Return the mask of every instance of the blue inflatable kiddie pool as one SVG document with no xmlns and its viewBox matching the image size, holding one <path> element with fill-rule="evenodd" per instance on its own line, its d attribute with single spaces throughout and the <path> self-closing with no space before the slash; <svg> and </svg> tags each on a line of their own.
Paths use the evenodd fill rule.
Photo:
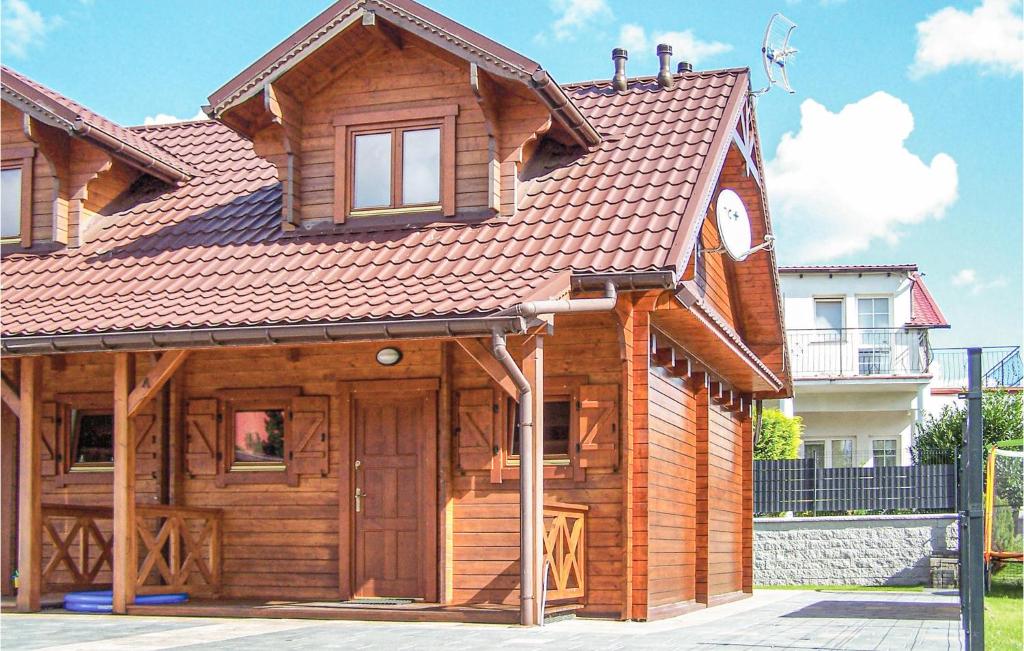
<svg viewBox="0 0 1024 651">
<path fill-rule="evenodd" d="M 101 591 L 93 591 L 71 592 L 66 595 L 64 601 L 64 608 L 70 611 L 96 613 L 112 613 L 112 590 L 103 590 Z M 188 593 L 169 593 L 171 594 L 147 595 L 135 596 L 134 605 L 162 605 L 182 603 L 188 601 Z"/>
</svg>

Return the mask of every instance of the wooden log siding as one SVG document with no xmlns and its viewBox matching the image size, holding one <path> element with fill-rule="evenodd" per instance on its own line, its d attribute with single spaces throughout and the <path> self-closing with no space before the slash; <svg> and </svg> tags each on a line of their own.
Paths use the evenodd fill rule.
<svg viewBox="0 0 1024 651">
<path fill-rule="evenodd" d="M 709 605 L 716 603 L 716 598 L 742 591 L 742 570 L 741 557 L 743 541 L 743 461 L 742 424 L 738 415 L 711 402 L 708 411 L 707 480 L 708 484 L 707 497 L 708 501 L 707 520 L 708 539 L 707 546 L 707 585 Z"/>
<path fill-rule="evenodd" d="M 454 602 L 518 604 L 519 567 L 519 490 L 518 479 L 492 484 L 490 470 L 455 470 L 452 483 L 454 503 L 453 540 Z M 621 474 L 610 469 L 588 468 L 585 481 L 544 478 L 545 501 L 587 505 L 586 526 L 586 600 L 582 614 L 618 617 L 623 614 L 624 574 L 623 482 Z M 583 375 L 590 384 L 615 385 L 621 381 L 621 363 L 616 322 L 612 314 L 557 316 L 555 334 L 544 338 L 545 377 Z M 490 387 L 490 378 L 471 357 L 456 346 L 452 358 L 452 382 L 454 392 Z"/>
<path fill-rule="evenodd" d="M 682 378 L 672 377 L 663 367 L 653 367 L 649 375 L 648 414 L 649 455 L 648 464 L 648 535 L 649 607 L 690 602 L 695 598 L 696 531 L 696 405 L 694 393 Z"/>
</svg>

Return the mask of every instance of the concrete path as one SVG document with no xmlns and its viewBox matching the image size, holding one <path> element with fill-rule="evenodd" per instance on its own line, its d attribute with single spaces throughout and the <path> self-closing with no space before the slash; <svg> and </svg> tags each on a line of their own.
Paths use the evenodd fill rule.
<svg viewBox="0 0 1024 651">
<path fill-rule="evenodd" d="M 854 650 L 895 649 L 945 650 L 961 648 L 958 600 L 954 593 L 903 593 L 760 591 L 749 599 L 655 623 L 635 623 L 569 619 L 537 629 L 488 625 L 363 623 L 337 621 L 127 617 L 49 613 L 26 615 L 4 613 L 0 619 L 0 642 L 4 650 L 102 650 L 211 649 L 293 651 L 335 648 L 403 650 L 408 649 L 553 649 L 563 650 L 632 649 L 834 649 Z"/>
</svg>

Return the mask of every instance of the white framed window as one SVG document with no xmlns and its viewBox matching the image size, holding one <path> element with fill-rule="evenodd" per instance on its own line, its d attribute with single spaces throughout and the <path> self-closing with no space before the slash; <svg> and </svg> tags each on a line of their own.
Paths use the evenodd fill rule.
<svg viewBox="0 0 1024 651">
<path fill-rule="evenodd" d="M 830 467 L 839 468 L 852 467 L 854 464 L 856 447 L 854 439 L 850 438 L 843 438 L 839 439 L 832 439 L 830 442 L 830 457 L 828 465 Z"/>
<path fill-rule="evenodd" d="M 814 441 L 804 441 L 802 445 L 803 449 L 802 455 L 804 459 L 814 459 L 819 467 L 825 467 L 826 461 L 826 445 L 824 440 L 816 440 Z"/>
<path fill-rule="evenodd" d="M 860 297 L 858 300 L 858 324 L 860 328 L 891 328 L 890 302 L 888 297 Z"/>
<path fill-rule="evenodd" d="M 814 302 L 815 316 L 815 328 L 823 330 L 832 330 L 838 332 L 843 328 L 843 299 L 839 298 L 816 298 Z"/>
<path fill-rule="evenodd" d="M 874 439 L 872 442 L 872 459 L 874 467 L 886 467 L 899 465 L 899 454 L 898 441 L 895 439 Z"/>
<path fill-rule="evenodd" d="M 12 240 L 20 238 L 21 234 L 22 199 L 22 170 L 20 166 L 3 168 L 0 172 L 0 240 Z"/>
</svg>

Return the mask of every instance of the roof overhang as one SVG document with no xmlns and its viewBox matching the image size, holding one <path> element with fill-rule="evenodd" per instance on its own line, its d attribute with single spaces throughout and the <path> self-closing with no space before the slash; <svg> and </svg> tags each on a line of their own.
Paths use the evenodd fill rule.
<svg viewBox="0 0 1024 651">
<path fill-rule="evenodd" d="M 247 346 L 290 345 L 404 339 L 423 339 L 489 336 L 495 332 L 506 334 L 523 334 L 531 327 L 539 324 L 517 316 L 469 317 L 445 319 L 418 319 L 370 322 L 296 324 L 167 330 L 127 331 L 90 334 L 70 334 L 4 337 L 0 344 L 3 354 L 12 356 L 96 352 L 131 352 L 179 349 L 216 348 Z"/>
<path fill-rule="evenodd" d="M 564 91 L 540 65 L 411 0 L 341 0 L 323 12 L 219 89 L 209 96 L 208 116 L 219 120 L 226 112 L 263 92 L 267 85 L 295 67 L 319 48 L 347 29 L 362 22 L 364 14 L 371 13 L 397 28 L 413 34 L 497 77 L 521 83 L 532 89 L 554 116 L 581 145 L 589 148 L 599 143 L 602 138 Z"/>
<path fill-rule="evenodd" d="M 108 132 L 97 125 L 89 122 L 79 115 L 43 101 L 35 90 L 14 76 L 5 76 L 0 91 L 2 98 L 32 117 L 47 125 L 64 131 L 71 136 L 82 138 L 123 160 L 131 166 L 166 182 L 177 183 L 189 180 L 193 175 L 190 169 L 174 167 Z"/>
</svg>

